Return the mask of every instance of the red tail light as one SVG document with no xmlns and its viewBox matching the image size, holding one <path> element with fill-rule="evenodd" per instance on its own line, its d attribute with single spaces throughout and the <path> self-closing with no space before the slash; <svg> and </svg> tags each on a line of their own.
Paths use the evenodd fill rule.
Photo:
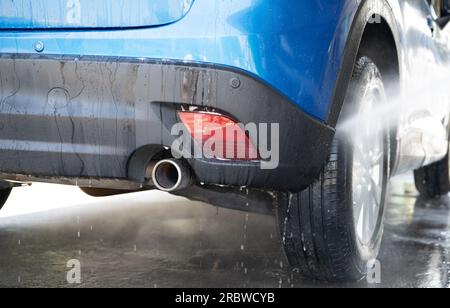
<svg viewBox="0 0 450 308">
<path fill-rule="evenodd" d="M 228 117 L 216 114 L 195 112 L 179 112 L 178 115 L 193 139 L 197 144 L 202 147 L 204 156 L 218 159 L 235 160 L 255 160 L 259 159 L 258 153 L 255 147 L 250 140 L 244 129 L 233 120 Z"/>
</svg>

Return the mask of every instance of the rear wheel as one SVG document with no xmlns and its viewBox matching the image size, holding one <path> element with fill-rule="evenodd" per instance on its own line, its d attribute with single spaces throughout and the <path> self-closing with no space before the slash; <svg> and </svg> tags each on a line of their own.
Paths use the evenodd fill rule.
<svg viewBox="0 0 450 308">
<path fill-rule="evenodd" d="M 449 153 L 445 158 L 440 161 L 428 166 L 426 166 L 415 171 L 414 174 L 416 187 L 422 197 L 429 198 L 437 198 L 444 195 L 448 194 L 450 190 Z"/>
<path fill-rule="evenodd" d="M 333 281 L 358 280 L 366 274 L 368 262 L 377 257 L 383 232 L 383 218 L 389 170 L 389 133 L 383 129 L 380 121 L 364 121 L 353 123 L 351 119 L 369 114 L 379 104 L 385 102 L 385 93 L 380 73 L 375 64 L 368 57 L 361 57 L 355 67 L 340 123 L 346 132 L 337 132 L 328 160 L 320 175 L 314 183 L 304 191 L 299 193 L 284 193 L 279 196 L 278 216 L 283 245 L 290 264 L 304 275 L 315 279 Z"/>
</svg>

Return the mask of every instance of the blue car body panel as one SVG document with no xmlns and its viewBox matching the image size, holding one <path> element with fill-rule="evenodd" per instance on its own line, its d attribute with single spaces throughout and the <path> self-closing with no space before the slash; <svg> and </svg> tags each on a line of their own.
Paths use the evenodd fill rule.
<svg viewBox="0 0 450 308">
<path fill-rule="evenodd" d="M 35 44 L 42 43 L 45 49 L 41 53 L 48 55 L 86 55 L 179 60 L 218 64 L 237 68 L 253 74 L 282 93 L 309 115 L 322 121 L 326 120 L 348 35 L 353 19 L 358 7 L 358 2 L 351 0 L 327 0 L 303 1 L 279 0 L 275 1 L 259 0 L 226 0 L 222 1 L 196 0 L 188 14 L 182 19 L 165 26 L 123 30 L 115 29 L 81 29 L 77 31 L 60 29 L 68 25 L 60 22 L 50 23 L 29 21 L 28 26 L 54 26 L 52 30 L 38 30 L 28 31 L 6 30 L 0 31 L 0 53 L 25 54 L 36 53 Z M 119 14 L 106 21 L 91 21 L 92 25 L 106 26 L 115 24 L 124 18 Z M 23 21 L 15 23 L 0 17 L 0 28 L 15 26 L 25 26 Z M 19 4 L 28 1 L 17 1 L 13 2 L 2 0 L 0 6 Z M 63 15 L 57 12 L 57 16 Z"/>
</svg>

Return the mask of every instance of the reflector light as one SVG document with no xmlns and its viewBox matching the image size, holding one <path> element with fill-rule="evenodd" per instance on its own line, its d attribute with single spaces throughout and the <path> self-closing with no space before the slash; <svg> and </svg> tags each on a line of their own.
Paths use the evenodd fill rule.
<svg viewBox="0 0 450 308">
<path fill-rule="evenodd" d="M 178 113 L 181 120 L 186 127 L 191 136 L 198 146 L 202 147 L 204 157 L 227 160 L 259 160 L 258 152 L 247 135 L 244 128 L 236 122 L 230 118 L 222 115 L 210 113 L 196 112 L 183 112 Z"/>
</svg>

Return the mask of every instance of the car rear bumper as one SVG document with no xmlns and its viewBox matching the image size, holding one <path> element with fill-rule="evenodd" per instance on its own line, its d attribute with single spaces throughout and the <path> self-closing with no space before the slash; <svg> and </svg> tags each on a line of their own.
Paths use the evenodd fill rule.
<svg viewBox="0 0 450 308">
<path fill-rule="evenodd" d="M 188 160 L 199 183 L 287 190 L 300 190 L 310 184 L 318 174 L 327 156 L 334 130 L 306 114 L 287 98 L 262 81 L 246 72 L 229 67 L 207 64 L 166 60 L 99 57 L 76 57 L 3 54 L 0 58 L 1 86 L 0 101 L 0 172 L 3 178 L 12 178 L 18 174 L 41 178 L 69 178 L 90 179 L 119 180 L 144 183 L 146 149 L 153 146 L 171 146 L 176 137 L 171 134 L 171 128 L 178 122 L 177 111 L 184 107 L 193 106 L 229 115 L 242 123 L 278 123 L 280 128 L 279 147 L 279 166 L 272 170 L 264 170 L 258 162 L 208 160 L 204 158 Z M 238 80 L 238 86 L 230 84 L 231 80 Z"/>
</svg>

